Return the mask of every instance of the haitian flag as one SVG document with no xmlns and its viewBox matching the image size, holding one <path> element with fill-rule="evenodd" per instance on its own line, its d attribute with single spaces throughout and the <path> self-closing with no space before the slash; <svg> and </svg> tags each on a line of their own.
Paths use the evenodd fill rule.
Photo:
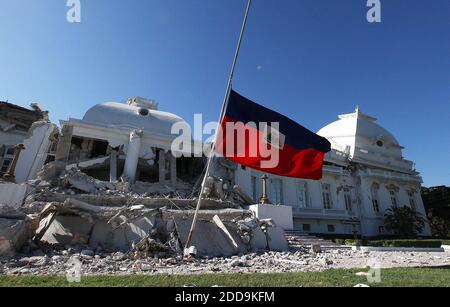
<svg viewBox="0 0 450 307">
<path fill-rule="evenodd" d="M 322 176 L 323 163 L 325 154 L 331 150 L 331 145 L 329 141 L 308 130 L 287 117 L 253 102 L 231 90 L 227 108 L 219 130 L 215 150 L 220 155 L 239 164 L 268 173 L 285 177 L 320 180 Z"/>
</svg>

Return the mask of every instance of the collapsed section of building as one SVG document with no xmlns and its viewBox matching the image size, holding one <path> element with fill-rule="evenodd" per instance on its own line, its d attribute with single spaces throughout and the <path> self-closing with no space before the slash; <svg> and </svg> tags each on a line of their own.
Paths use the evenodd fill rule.
<svg viewBox="0 0 450 307">
<path fill-rule="evenodd" d="M 101 248 L 133 246 L 156 228 L 160 244 L 174 246 L 171 233 L 183 245 L 189 221 L 192 217 L 205 169 L 206 157 L 196 157 L 190 152 L 172 152 L 172 142 L 179 136 L 172 133 L 172 125 L 186 123 L 179 116 L 158 110 L 156 101 L 135 97 L 124 103 L 111 102 L 97 105 L 87 111 L 83 119 L 69 119 L 61 122 L 59 128 L 41 116 L 32 124 L 26 138 L 17 145 L 0 189 L 0 202 L 3 206 L 1 235 L 4 251 L 12 245 L 16 251 L 30 235 L 28 231 L 40 229 L 33 242 L 56 244 L 53 238 L 78 237 L 91 248 L 97 248 L 96 234 L 99 226 L 104 234 Z M 403 148 L 391 133 L 376 123 L 376 119 L 363 113 L 358 108 L 352 113 L 339 116 L 339 120 L 321 129 L 318 133 L 332 143 L 332 151 L 326 155 L 322 181 L 316 181 L 287 178 L 264 174 L 221 158 L 215 158 L 202 197 L 206 199 L 203 209 L 216 211 L 216 214 L 206 213 L 195 234 L 204 238 L 201 242 L 194 240 L 199 254 L 215 254 L 219 249 L 224 255 L 254 248 L 253 237 L 259 237 L 257 247 L 286 249 L 287 245 L 281 229 L 294 230 L 299 233 L 374 237 L 388 234 L 384 226 L 384 214 L 392 207 L 407 206 L 426 217 L 420 190 L 422 179 L 412 163 L 403 157 Z M 143 217 L 151 221 L 140 233 L 139 238 L 125 230 L 134 221 L 125 217 L 118 233 L 111 215 L 120 216 L 138 208 L 137 220 Z M 61 234 L 51 235 L 42 232 L 66 227 L 73 218 L 77 219 L 76 225 L 87 225 L 82 232 L 64 229 Z M 216 233 L 221 233 L 230 249 L 212 247 L 218 241 Z M 227 213 L 219 210 L 237 210 L 239 216 L 229 220 Z M 194 142 L 193 152 L 202 151 L 203 144 Z M 176 211 L 175 216 L 185 216 L 184 222 L 168 217 Z M 432 235 L 428 223 L 420 235 Z M 166 229 L 165 240 L 159 236 L 161 229 Z M 203 241 L 207 243 L 211 250 L 202 248 Z M 240 227 L 249 228 L 248 234 L 243 233 Z M 123 241 L 125 234 L 132 239 Z M 67 245 L 67 241 L 62 240 L 61 245 Z M 88 220 L 81 223 L 80 218 Z"/>
<path fill-rule="evenodd" d="M 77 248 L 81 250 L 102 251 L 127 251 L 134 257 L 156 256 L 160 257 L 183 253 L 192 222 L 206 162 L 204 157 L 196 158 L 190 153 L 171 153 L 172 141 L 178 136 L 171 133 L 172 125 L 185 121 L 174 114 L 158 111 L 156 101 L 139 98 L 130 98 L 127 103 L 104 103 L 95 106 L 86 113 L 83 119 L 71 119 L 61 122 L 60 128 L 46 120 L 36 121 L 31 127 L 27 137 L 16 150 L 13 162 L 7 172 L 14 175 L 0 184 L 1 211 L 0 216 L 0 255 L 10 256 L 17 252 L 40 248 Z M 238 166 L 224 159 L 217 158 L 208 181 L 200 216 L 189 252 L 194 256 L 227 256 L 259 250 L 287 250 L 288 246 L 283 230 L 270 219 L 258 219 L 252 211 L 244 209 L 251 199 L 234 183 L 234 172 Z"/>
</svg>

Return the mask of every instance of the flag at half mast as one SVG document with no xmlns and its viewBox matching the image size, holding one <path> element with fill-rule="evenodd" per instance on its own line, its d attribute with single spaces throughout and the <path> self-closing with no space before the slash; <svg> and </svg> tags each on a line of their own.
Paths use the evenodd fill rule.
<svg viewBox="0 0 450 307">
<path fill-rule="evenodd" d="M 216 153 L 239 164 L 268 173 L 285 177 L 318 180 L 322 179 L 324 157 L 331 149 L 331 145 L 328 140 L 310 131 L 287 117 L 260 105 L 242 96 L 233 90 L 231 90 L 224 116 L 221 123 L 215 148 Z"/>
</svg>

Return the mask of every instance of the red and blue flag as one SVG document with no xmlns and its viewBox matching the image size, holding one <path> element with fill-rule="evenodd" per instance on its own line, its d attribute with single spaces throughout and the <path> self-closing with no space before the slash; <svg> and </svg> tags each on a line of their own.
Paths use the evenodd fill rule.
<svg viewBox="0 0 450 307">
<path fill-rule="evenodd" d="M 231 90 L 227 107 L 221 126 L 215 148 L 216 152 L 228 159 L 245 166 L 268 173 L 285 177 L 320 180 L 323 174 L 324 155 L 331 150 L 331 145 L 328 140 L 310 131 L 289 118 L 252 101 Z M 279 160 L 272 166 L 269 162 L 275 152 Z M 230 131 L 229 127 L 241 127 L 245 125 L 245 129 L 240 131 L 237 129 Z M 267 155 L 268 151 L 272 155 Z"/>
</svg>

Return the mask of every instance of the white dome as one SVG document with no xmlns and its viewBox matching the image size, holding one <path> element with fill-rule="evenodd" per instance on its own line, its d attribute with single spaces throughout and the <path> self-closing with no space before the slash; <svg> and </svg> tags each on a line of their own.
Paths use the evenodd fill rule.
<svg viewBox="0 0 450 307">
<path fill-rule="evenodd" d="M 360 151 L 374 153 L 381 153 L 388 156 L 402 159 L 402 147 L 394 136 L 388 131 L 376 123 L 376 118 L 364 114 L 357 108 L 354 113 L 340 115 L 338 121 L 332 123 L 321 129 L 317 134 L 328 139 L 332 144 L 333 149 L 348 153 L 351 157 L 358 156 Z"/>
<path fill-rule="evenodd" d="M 144 134 L 148 133 L 155 134 L 171 135 L 172 126 L 176 123 L 185 121 L 182 118 L 173 114 L 142 107 L 115 102 L 108 102 L 106 103 L 98 104 L 87 111 L 83 119 L 86 122 L 97 125 L 101 125 L 112 128 L 124 129 L 131 130 L 140 129 L 144 130 Z"/>
</svg>

